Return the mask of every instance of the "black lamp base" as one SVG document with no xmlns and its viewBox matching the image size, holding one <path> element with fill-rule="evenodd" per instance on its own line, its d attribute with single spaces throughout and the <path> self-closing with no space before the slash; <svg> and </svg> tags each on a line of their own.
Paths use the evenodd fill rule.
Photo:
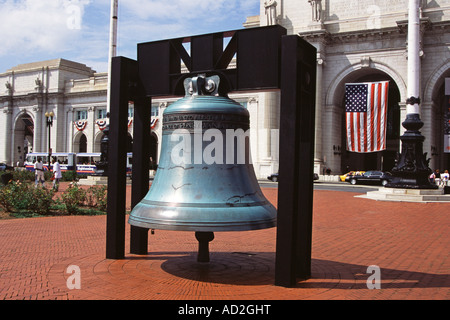
<svg viewBox="0 0 450 320">
<path fill-rule="evenodd" d="M 429 163 L 430 159 L 427 159 L 427 153 L 423 153 L 423 142 L 425 139 L 421 134 L 419 130 L 423 125 L 418 114 L 408 114 L 405 121 L 402 124 L 407 130 L 401 138 L 402 144 L 402 148 L 401 152 L 397 157 L 396 166 L 390 171 L 394 177 L 394 179 L 384 187 L 393 188 L 420 189 L 436 189 L 439 187 L 431 182 L 429 178 L 432 171 L 429 167 Z"/>
</svg>

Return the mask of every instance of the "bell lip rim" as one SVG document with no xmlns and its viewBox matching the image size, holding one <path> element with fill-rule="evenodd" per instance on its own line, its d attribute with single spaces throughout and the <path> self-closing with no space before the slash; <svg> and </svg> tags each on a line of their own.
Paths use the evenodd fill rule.
<svg viewBox="0 0 450 320">
<path fill-rule="evenodd" d="M 177 222 L 173 223 L 161 223 L 140 221 L 134 217 L 129 216 L 128 223 L 133 226 L 138 227 L 157 230 L 176 231 L 216 232 L 244 231 L 248 231 L 266 229 L 277 227 L 277 217 L 270 220 L 262 220 L 258 223 L 243 223 L 244 221 L 239 223 L 233 224 L 229 222 L 224 222 L 223 225 L 208 223 L 210 224 L 203 223 L 203 225 L 199 225 L 198 226 L 199 222 L 192 222 L 191 224 L 187 223 L 181 223 Z"/>
<path fill-rule="evenodd" d="M 217 209 L 245 208 L 258 207 L 268 207 L 270 210 L 272 206 L 276 210 L 274 206 L 267 200 L 262 200 L 257 202 L 241 203 L 224 203 L 226 202 L 218 203 L 182 203 L 178 203 L 159 201 L 152 200 L 148 200 L 144 198 L 135 206 L 131 212 L 138 210 L 141 204 L 145 204 L 148 209 L 148 206 L 152 206 L 156 210 L 164 208 L 197 208 L 202 210 L 206 208 Z"/>
</svg>

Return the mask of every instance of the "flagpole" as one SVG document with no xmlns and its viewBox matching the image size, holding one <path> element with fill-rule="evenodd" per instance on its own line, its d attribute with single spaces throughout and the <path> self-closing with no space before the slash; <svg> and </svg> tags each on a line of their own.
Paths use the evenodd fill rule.
<svg viewBox="0 0 450 320">
<path fill-rule="evenodd" d="M 108 64 L 108 72 L 107 95 L 107 118 L 109 118 L 110 109 L 110 105 L 112 65 L 112 58 L 116 56 L 117 52 L 117 31 L 118 9 L 118 0 L 111 0 L 111 4 L 110 17 L 111 18 L 110 25 L 109 51 Z M 101 140 L 101 152 L 100 161 L 96 162 L 97 170 L 97 174 L 104 176 L 108 175 L 107 169 L 108 167 L 108 161 L 107 157 L 108 153 L 109 137 L 109 119 L 103 131 L 103 136 Z"/>
<path fill-rule="evenodd" d="M 107 99 L 107 113 L 111 112 L 110 111 L 110 98 L 111 80 L 112 62 L 112 58 L 117 55 L 117 35 L 118 13 L 118 0 L 111 0 L 110 15 L 110 28 L 109 47 L 108 70 L 108 76 Z"/>
<path fill-rule="evenodd" d="M 420 80 L 421 76 L 420 53 L 420 23 L 419 0 L 409 0 L 408 37 L 408 74 L 407 89 L 408 95 L 410 101 L 407 104 L 407 114 L 420 114 L 419 106 L 420 100 L 418 99 L 420 94 Z"/>
<path fill-rule="evenodd" d="M 435 189 L 438 187 L 430 182 L 429 176 L 432 172 L 428 165 L 430 159 L 427 159 L 427 154 L 423 152 L 423 142 L 426 138 L 418 131 L 422 128 L 423 124 L 420 118 L 420 81 L 421 77 L 420 44 L 420 7 L 419 0 L 409 0 L 408 19 L 408 64 L 407 62 L 408 72 L 407 91 L 408 97 L 406 101 L 407 109 L 406 119 L 402 124 L 406 131 L 400 138 L 402 144 L 402 148 L 395 165 L 391 171 L 395 179 L 385 187 L 411 189 Z"/>
</svg>

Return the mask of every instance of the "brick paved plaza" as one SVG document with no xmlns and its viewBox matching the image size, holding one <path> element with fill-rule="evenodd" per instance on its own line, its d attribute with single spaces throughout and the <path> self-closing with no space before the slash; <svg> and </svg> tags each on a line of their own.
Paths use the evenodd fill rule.
<svg viewBox="0 0 450 320">
<path fill-rule="evenodd" d="M 72 216 L 0 220 L 0 299 L 13 300 L 91 300 L 139 299 L 144 300 L 338 300 L 446 300 L 450 299 L 449 254 L 449 236 L 450 204 L 386 202 L 355 198 L 356 193 L 315 190 L 314 197 L 312 268 L 312 279 L 298 283 L 295 288 L 274 287 L 275 228 L 257 231 L 215 233 L 215 239 L 210 243 L 211 259 L 210 264 L 196 263 L 197 242 L 192 232 L 157 231 L 149 237 L 148 256 L 129 255 L 129 227 L 127 223 L 126 258 L 122 260 L 105 260 L 105 244 L 106 216 Z M 368 290 L 366 281 L 372 275 L 366 272 L 369 265 L 381 267 L 381 289 Z M 81 289 L 69 289 L 67 285 L 68 269 L 71 265 L 79 266 Z M 277 188 L 262 188 L 268 199 L 277 205 Z"/>
</svg>

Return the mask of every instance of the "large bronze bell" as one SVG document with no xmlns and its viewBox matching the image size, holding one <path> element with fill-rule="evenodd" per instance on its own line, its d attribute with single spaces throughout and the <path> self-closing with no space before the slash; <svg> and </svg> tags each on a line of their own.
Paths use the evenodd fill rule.
<svg viewBox="0 0 450 320">
<path fill-rule="evenodd" d="M 207 77 L 199 76 L 184 80 L 186 96 L 168 107 L 163 114 L 163 132 L 160 161 L 153 183 L 147 195 L 131 212 L 129 219 L 130 225 L 151 229 L 190 231 L 207 234 L 217 231 L 241 231 L 268 228 L 276 226 L 276 209 L 263 195 L 255 175 L 250 155 L 249 138 L 249 112 L 243 106 L 227 97 L 218 96 L 219 76 Z"/>
</svg>

